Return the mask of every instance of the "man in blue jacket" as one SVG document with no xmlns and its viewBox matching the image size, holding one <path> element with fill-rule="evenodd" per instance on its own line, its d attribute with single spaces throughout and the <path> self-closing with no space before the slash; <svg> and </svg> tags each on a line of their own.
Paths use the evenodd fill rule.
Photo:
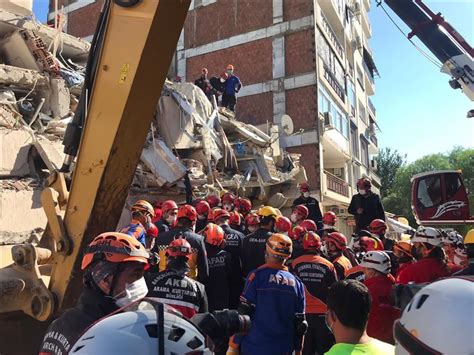
<svg viewBox="0 0 474 355">
<path fill-rule="evenodd" d="M 227 64 L 226 70 L 228 77 L 225 83 L 225 88 L 224 92 L 222 96 L 222 106 L 229 109 L 235 113 L 236 97 L 236 93 L 238 93 L 242 86 L 242 84 L 239 78 L 233 74 L 234 68 L 233 64 Z"/>
<path fill-rule="evenodd" d="M 289 237 L 281 234 L 274 234 L 266 241 L 265 264 L 249 273 L 246 284 L 240 299 L 239 313 L 249 315 L 251 319 L 251 326 L 247 335 L 231 337 L 227 354 L 237 354 L 241 351 L 245 355 L 267 355 L 301 354 L 303 338 L 307 328 L 307 323 L 305 319 L 305 293 L 303 283 L 289 271 L 284 265 L 292 251 L 292 242 Z"/>
</svg>

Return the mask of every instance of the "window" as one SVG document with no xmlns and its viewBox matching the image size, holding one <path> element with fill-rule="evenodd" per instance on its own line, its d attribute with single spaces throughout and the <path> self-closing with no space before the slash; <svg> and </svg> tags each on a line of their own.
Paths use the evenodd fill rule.
<svg viewBox="0 0 474 355">
<path fill-rule="evenodd" d="M 417 199 L 420 204 L 425 208 L 432 207 L 438 205 L 442 202 L 441 187 L 441 180 L 439 175 L 437 176 L 431 176 L 423 179 L 419 181 L 417 192 Z"/>
<path fill-rule="evenodd" d="M 345 98 L 345 72 L 337 57 L 321 32 L 319 32 L 318 49 L 318 53 L 324 64 L 325 68 L 325 77 L 326 79 L 341 98 L 344 102 Z"/>
<path fill-rule="evenodd" d="M 351 123 L 350 134 L 351 145 L 352 155 L 355 156 L 358 160 L 359 158 L 359 144 L 358 131 L 356 126 L 352 124 Z"/>
<path fill-rule="evenodd" d="M 367 116 L 365 106 L 361 103 L 363 102 L 359 101 L 359 118 L 365 123 L 367 123 Z"/>
<path fill-rule="evenodd" d="M 459 175 L 455 174 L 446 174 L 445 176 L 446 190 L 446 195 L 447 199 L 451 199 L 458 191 L 461 188 L 462 184 Z"/>
<path fill-rule="evenodd" d="M 323 114 L 330 111 L 333 118 L 333 122 L 334 128 L 338 131 L 347 139 L 349 139 L 348 128 L 348 118 L 333 101 L 329 99 L 329 96 L 323 88 L 320 88 L 318 92 L 319 96 L 318 98 L 319 106 L 319 112 Z"/>
<path fill-rule="evenodd" d="M 361 161 L 364 166 L 369 167 L 368 148 L 368 143 L 365 139 L 361 139 L 360 143 L 361 149 Z"/>
<path fill-rule="evenodd" d="M 349 127 L 348 129 L 349 124 L 348 120 L 346 116 L 347 115 L 342 115 L 342 119 L 341 122 L 342 128 L 341 132 L 346 139 L 349 139 Z"/>
<path fill-rule="evenodd" d="M 329 100 L 321 90 L 319 90 L 319 112 L 324 114 L 326 112 L 330 111 L 330 102 Z"/>
<path fill-rule="evenodd" d="M 364 78 L 363 73 L 360 67 L 358 65 L 356 68 L 357 80 L 362 90 L 364 90 Z"/>
<path fill-rule="evenodd" d="M 355 90 L 353 82 L 347 80 L 348 94 L 348 98 L 351 108 L 351 112 L 352 116 L 355 116 L 356 98 Z"/>
</svg>

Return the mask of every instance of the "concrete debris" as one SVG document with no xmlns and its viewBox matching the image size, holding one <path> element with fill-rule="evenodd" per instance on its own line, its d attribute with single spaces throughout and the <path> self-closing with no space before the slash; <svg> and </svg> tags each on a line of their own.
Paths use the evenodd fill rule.
<svg viewBox="0 0 474 355">
<path fill-rule="evenodd" d="M 0 177 L 6 177 L 10 176 L 15 177 L 31 176 L 31 172 L 29 164 L 29 153 L 33 139 L 30 133 L 23 129 L 15 130 L 0 128 Z"/>
<path fill-rule="evenodd" d="M 53 141 L 40 136 L 38 136 L 36 141 L 34 142 L 34 146 L 48 169 L 50 173 L 61 168 L 64 158 L 63 148 L 62 141 L 60 140 Z"/>
</svg>

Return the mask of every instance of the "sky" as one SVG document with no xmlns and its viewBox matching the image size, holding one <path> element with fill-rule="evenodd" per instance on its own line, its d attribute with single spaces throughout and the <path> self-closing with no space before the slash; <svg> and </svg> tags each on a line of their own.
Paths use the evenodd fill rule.
<svg viewBox="0 0 474 355">
<path fill-rule="evenodd" d="M 439 72 L 438 68 L 416 50 L 391 22 L 384 12 L 373 1 L 369 15 L 372 25 L 373 35 L 370 41 L 375 61 L 381 77 L 376 80 L 376 92 L 372 99 L 377 111 L 377 119 L 382 132 L 377 133 L 380 148 L 389 147 L 407 155 L 407 160 L 411 162 L 425 155 L 449 151 L 456 146 L 474 147 L 474 118 L 466 119 L 466 114 L 474 105 L 460 90 L 454 90 L 448 85 L 449 76 Z M 474 46 L 474 2 L 470 0 L 426 0 L 425 3 L 435 12 L 441 12 L 451 24 L 470 44 Z M 34 12 L 40 21 L 45 21 L 48 9 L 48 0 L 34 0 L 33 4 Z M 408 27 L 385 5 L 386 9 L 405 32 L 409 32 Z M 415 38 L 416 44 L 423 46 L 421 42 Z"/>
<path fill-rule="evenodd" d="M 438 68 L 416 50 L 392 23 L 382 9 L 375 6 L 373 0 L 369 16 L 372 24 L 373 34 L 370 44 L 374 54 L 374 59 L 381 77 L 375 80 L 376 88 L 372 99 L 377 112 L 377 119 L 381 130 L 378 134 L 380 148 L 389 147 L 407 155 L 407 161 L 411 162 L 425 155 L 450 151 L 454 146 L 474 147 L 474 118 L 466 118 L 467 111 L 474 108 L 474 104 L 459 90 L 453 90 L 448 83 L 450 76 L 439 72 Z M 474 45 L 474 4 L 471 0 L 459 1 L 434 1 L 424 1 L 435 12 L 441 12 L 447 21 L 472 45 Z M 389 13 L 403 29 L 405 33 L 409 32 L 408 27 L 384 4 Z M 415 39 L 416 44 L 422 45 L 420 41 Z"/>
</svg>

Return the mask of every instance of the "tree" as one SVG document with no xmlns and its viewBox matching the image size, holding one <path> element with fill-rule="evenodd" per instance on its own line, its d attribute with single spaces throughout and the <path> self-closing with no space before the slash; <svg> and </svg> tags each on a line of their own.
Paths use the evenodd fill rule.
<svg viewBox="0 0 474 355">
<path fill-rule="evenodd" d="M 381 187 L 380 192 L 382 198 L 388 196 L 391 188 L 394 182 L 397 171 L 405 164 L 406 160 L 406 155 L 402 156 L 397 150 L 393 150 L 390 148 L 385 148 L 380 151 L 377 160 L 377 173 L 381 179 Z"/>
</svg>

